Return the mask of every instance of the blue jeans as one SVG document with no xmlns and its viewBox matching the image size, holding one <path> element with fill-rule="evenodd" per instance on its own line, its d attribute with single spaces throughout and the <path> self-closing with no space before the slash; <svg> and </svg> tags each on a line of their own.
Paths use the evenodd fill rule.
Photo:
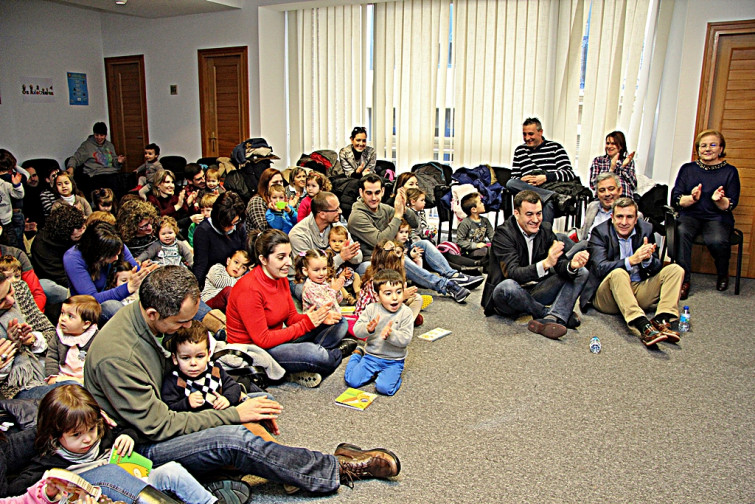
<svg viewBox="0 0 755 504">
<path fill-rule="evenodd" d="M 498 284 L 494 290 L 492 296 L 496 310 L 500 315 L 515 318 L 523 314 L 528 314 L 536 318 L 541 318 L 551 314 L 566 323 L 573 312 L 576 301 L 584 287 L 589 275 L 588 270 L 584 267 L 579 269 L 576 276 L 572 279 L 565 279 L 555 274 L 549 276 L 535 285 L 531 290 L 527 290 L 514 280 L 507 279 Z M 550 310 L 546 305 L 551 305 Z"/>
<path fill-rule="evenodd" d="M 107 464 L 102 466 L 89 470 L 80 474 L 85 480 L 94 485 L 101 487 L 103 494 L 115 501 L 122 501 L 128 503 L 126 504 L 137 502 L 137 496 L 144 488 L 148 486 L 145 482 L 131 475 L 121 467 L 113 464 Z"/>
<path fill-rule="evenodd" d="M 407 254 L 404 259 L 404 264 L 407 278 L 420 287 L 432 289 L 442 294 L 447 294 L 447 282 L 457 271 L 450 266 L 445 258 L 432 243 L 426 240 L 421 240 L 412 244 L 424 250 L 423 259 L 425 264 L 434 271 L 440 274 L 439 276 L 419 266 L 410 259 Z"/>
<path fill-rule="evenodd" d="M 71 380 L 66 380 L 64 381 L 60 381 L 53 384 L 46 384 L 37 386 L 30 389 L 22 390 L 16 394 L 15 398 L 20 399 L 36 399 L 40 400 L 50 391 L 63 385 L 68 385 L 72 384 L 81 385 L 79 382 Z"/>
<path fill-rule="evenodd" d="M 324 376 L 331 374 L 340 364 L 342 359 L 341 351 L 337 348 L 347 333 L 348 325 L 347 320 L 342 318 L 338 323 L 331 325 L 322 324 L 308 333 L 290 342 L 267 349 L 268 353 L 289 373 L 304 371 L 318 373 Z"/>
<path fill-rule="evenodd" d="M 148 483 L 157 489 L 164 492 L 171 492 L 177 496 L 180 500 L 187 503 L 210 504 L 216 501 L 216 498 L 197 481 L 182 465 L 171 461 L 152 470 L 148 476 Z"/>
<path fill-rule="evenodd" d="M 261 439 L 242 425 L 224 425 L 177 437 L 163 442 L 137 445 L 137 451 L 158 465 L 173 461 L 178 462 L 193 474 L 200 474 L 230 466 L 234 467 L 246 474 L 253 474 L 269 480 L 290 484 L 312 492 L 333 492 L 340 486 L 339 465 L 334 456 L 301 448 L 292 447 Z"/>
<path fill-rule="evenodd" d="M 201 322 L 206 315 L 211 311 L 211 309 L 205 302 L 200 299 L 200 301 L 198 311 L 194 318 L 194 320 L 200 321 Z"/>
<path fill-rule="evenodd" d="M 520 179 L 510 179 L 506 184 L 506 189 L 510 191 L 513 195 L 525 190 L 530 190 L 536 192 L 541 198 L 542 202 L 543 222 L 553 223 L 555 216 L 555 210 L 552 196 L 556 193 L 555 192 L 524 182 Z"/>
<path fill-rule="evenodd" d="M 62 286 L 49 279 L 39 279 L 40 284 L 47 298 L 47 302 L 53 304 L 63 303 L 69 296 L 69 292 L 68 288 Z"/>
<path fill-rule="evenodd" d="M 370 382 L 374 377 L 376 391 L 380 394 L 391 396 L 397 392 L 402 383 L 402 374 L 404 367 L 404 359 L 398 360 L 390 360 L 377 357 L 368 354 L 363 356 L 357 353 L 351 355 L 344 374 L 346 384 L 350 387 L 358 388 Z"/>
<path fill-rule="evenodd" d="M 120 310 L 124 306 L 122 302 L 118 300 L 108 300 L 101 303 L 100 328 Z"/>
</svg>

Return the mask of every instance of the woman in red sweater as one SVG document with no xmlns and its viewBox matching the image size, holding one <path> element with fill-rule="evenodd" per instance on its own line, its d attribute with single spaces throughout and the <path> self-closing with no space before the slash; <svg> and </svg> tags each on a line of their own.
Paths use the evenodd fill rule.
<svg viewBox="0 0 755 504">
<path fill-rule="evenodd" d="M 264 232 L 257 238 L 254 249 L 258 265 L 236 283 L 230 294 L 226 313 L 228 342 L 254 344 L 266 350 L 287 372 L 287 379 L 311 387 L 317 386 L 324 375 L 332 373 L 341 362 L 343 356 L 354 350 L 356 341 L 350 338 L 344 340 L 347 330 L 347 323 L 340 314 L 331 312 L 329 304 L 302 314 L 297 312 L 290 291 L 288 275 L 291 264 L 291 248 L 288 235 L 279 230 L 271 229 Z"/>
</svg>

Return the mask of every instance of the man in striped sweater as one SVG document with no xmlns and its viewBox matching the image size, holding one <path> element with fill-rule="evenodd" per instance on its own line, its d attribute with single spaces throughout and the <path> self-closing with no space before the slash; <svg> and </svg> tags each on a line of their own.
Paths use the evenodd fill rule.
<svg viewBox="0 0 755 504">
<path fill-rule="evenodd" d="M 543 222 L 553 223 L 554 218 L 555 192 L 541 187 L 545 182 L 567 182 L 575 179 L 575 174 L 569 160 L 567 153 L 561 144 L 544 139 L 541 122 L 536 118 L 527 118 L 523 124 L 523 138 L 525 143 L 517 147 L 514 154 L 512 175 L 506 186 L 509 191 L 515 194 L 523 190 L 533 190 L 539 194 L 543 203 Z"/>
</svg>

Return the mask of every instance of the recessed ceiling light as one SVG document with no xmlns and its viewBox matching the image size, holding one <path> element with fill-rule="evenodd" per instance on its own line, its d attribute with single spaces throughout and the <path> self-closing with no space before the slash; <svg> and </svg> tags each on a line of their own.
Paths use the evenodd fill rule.
<svg viewBox="0 0 755 504">
<path fill-rule="evenodd" d="M 124 5 L 126 4 L 128 0 L 115 0 L 116 5 Z"/>
</svg>

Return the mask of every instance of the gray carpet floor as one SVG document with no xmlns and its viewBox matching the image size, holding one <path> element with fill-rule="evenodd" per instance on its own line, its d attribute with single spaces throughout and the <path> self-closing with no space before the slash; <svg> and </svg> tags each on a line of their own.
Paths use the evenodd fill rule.
<svg viewBox="0 0 755 504">
<path fill-rule="evenodd" d="M 414 339 L 410 345 L 402 387 L 394 397 L 381 396 L 363 413 L 336 405 L 333 399 L 346 388 L 343 378 L 344 364 L 316 390 L 288 384 L 269 389 L 283 405 L 280 442 L 330 452 L 342 441 L 366 447 L 382 446 L 397 452 L 403 469 L 395 481 L 362 481 L 331 496 L 286 495 L 281 485 L 264 482 L 255 487 L 254 503 L 319 501 L 363 503 L 522 503 L 718 503 L 755 502 L 755 353 L 753 346 L 755 280 L 743 280 L 741 295 L 734 296 L 733 282 L 727 293 L 715 292 L 713 275 L 694 275 L 692 295 L 685 303 L 691 307 L 692 331 L 677 345 L 661 343 L 656 350 L 646 349 L 618 317 L 588 311 L 580 328 L 556 342 L 527 332 L 525 317 L 517 321 L 483 316 L 479 301 L 482 288 L 477 288 L 464 306 L 439 296 L 425 312 L 425 325 L 414 334 L 440 326 L 454 333 L 433 343 Z M 589 353 L 590 337 L 599 336 L 604 347 L 600 354 Z M 362 388 L 374 392 L 372 384 Z"/>
</svg>

